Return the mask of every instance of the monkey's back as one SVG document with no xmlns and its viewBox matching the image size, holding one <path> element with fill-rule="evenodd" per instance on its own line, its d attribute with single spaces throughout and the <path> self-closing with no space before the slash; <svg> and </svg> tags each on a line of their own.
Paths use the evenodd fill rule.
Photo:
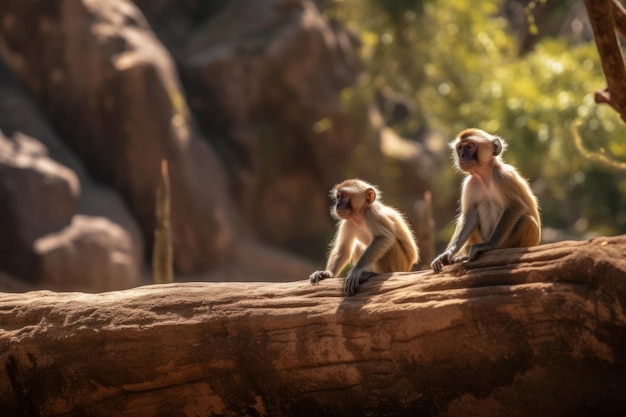
<svg viewBox="0 0 626 417">
<path fill-rule="evenodd" d="M 502 164 L 503 168 L 501 172 L 502 176 L 503 187 L 502 188 L 505 193 L 505 197 L 509 198 L 513 201 L 517 200 L 521 202 L 526 209 L 527 214 L 532 216 L 540 227 L 541 224 L 538 201 L 531 188 L 527 179 L 522 176 L 513 166 L 506 164 Z"/>
<path fill-rule="evenodd" d="M 391 232 L 395 243 L 378 262 L 376 268 L 379 273 L 396 272 L 408 272 L 419 259 L 419 250 L 415 242 L 415 238 L 413 232 L 410 227 L 403 214 L 393 207 L 378 202 L 372 207 L 371 214 L 376 217 L 385 224 L 385 229 L 380 232 Z"/>
</svg>

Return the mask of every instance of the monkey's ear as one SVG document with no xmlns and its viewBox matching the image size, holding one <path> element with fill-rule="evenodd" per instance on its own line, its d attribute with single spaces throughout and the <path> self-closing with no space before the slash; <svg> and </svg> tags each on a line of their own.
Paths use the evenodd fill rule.
<svg viewBox="0 0 626 417">
<path fill-rule="evenodd" d="M 503 143 L 500 137 L 494 137 L 493 144 L 494 149 L 493 151 L 493 155 L 496 156 L 500 155 L 502 153 L 503 149 Z"/>
<path fill-rule="evenodd" d="M 370 204 L 374 202 L 376 198 L 376 193 L 374 189 L 373 188 L 369 188 L 365 191 L 366 201 L 369 205 Z"/>
</svg>

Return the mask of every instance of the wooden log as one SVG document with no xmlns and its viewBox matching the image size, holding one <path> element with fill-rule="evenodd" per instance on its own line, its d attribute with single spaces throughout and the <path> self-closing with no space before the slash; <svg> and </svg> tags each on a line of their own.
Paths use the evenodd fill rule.
<svg viewBox="0 0 626 417">
<path fill-rule="evenodd" d="M 341 279 L 328 279 L 313 287 L 308 281 L 285 283 L 191 283 L 156 285 L 99 294 L 39 292 L 0 295 L 0 360 L 4 366 L 0 378 L 0 416 L 505 416 L 622 416 L 626 411 L 626 235 L 578 242 L 569 241 L 530 248 L 491 251 L 472 263 L 447 267 L 437 276 L 429 271 L 384 275 L 372 278 L 355 297 L 343 297 Z"/>
</svg>

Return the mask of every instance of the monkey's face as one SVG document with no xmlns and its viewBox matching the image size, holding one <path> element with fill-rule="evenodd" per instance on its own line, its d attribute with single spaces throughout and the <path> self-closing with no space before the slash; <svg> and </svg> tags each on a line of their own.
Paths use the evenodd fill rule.
<svg viewBox="0 0 626 417">
<path fill-rule="evenodd" d="M 459 141 L 456 147 L 457 156 L 458 160 L 458 165 L 461 170 L 469 172 L 480 164 L 479 159 L 478 147 L 475 142 L 471 141 Z"/>
<path fill-rule="evenodd" d="M 330 196 L 333 201 L 331 209 L 331 216 L 338 220 L 346 220 L 350 219 L 358 223 L 361 216 L 368 206 L 374 203 L 377 197 L 378 190 L 364 181 L 356 180 L 347 180 L 331 188 Z"/>
<path fill-rule="evenodd" d="M 450 145 L 454 153 L 454 158 L 458 168 L 473 175 L 478 171 L 490 166 L 494 159 L 502 153 L 506 147 L 506 142 L 501 138 L 490 134 L 479 129 L 472 128 L 462 131 Z"/>
<path fill-rule="evenodd" d="M 352 216 L 353 212 L 353 207 L 350 194 L 343 190 L 337 190 L 335 194 L 332 196 L 333 200 L 333 206 L 331 210 L 331 215 L 338 219 L 342 219 L 347 220 Z"/>
</svg>

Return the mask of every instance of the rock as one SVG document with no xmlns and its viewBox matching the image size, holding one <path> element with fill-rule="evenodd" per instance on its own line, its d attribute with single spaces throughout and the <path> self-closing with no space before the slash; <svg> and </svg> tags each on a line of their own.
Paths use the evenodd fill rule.
<svg viewBox="0 0 626 417">
<path fill-rule="evenodd" d="M 37 140 L 27 136 L 21 132 L 16 132 L 10 140 L 0 132 L 0 185 L 5 208 L 9 205 L 16 207 L 10 212 L 12 219 L 4 219 L 9 223 L 13 223 L 13 228 L 17 224 L 21 225 L 19 236 L 23 241 L 31 241 L 36 237 L 59 228 L 68 224 L 77 207 L 80 190 L 79 180 L 73 171 L 48 157 L 46 148 Z M 12 227 L 8 223 L 5 227 Z"/>
<path fill-rule="evenodd" d="M 177 61 L 184 58 L 184 51 L 189 38 L 201 27 L 205 25 L 231 1 L 229 0 L 213 0 L 209 2 L 201 0 L 187 0 L 183 2 L 176 0 L 132 0 L 139 7 L 149 21 L 150 25 L 172 55 Z"/>
<path fill-rule="evenodd" d="M 177 276 L 197 276 L 233 261 L 237 241 L 251 237 L 321 262 L 333 231 L 327 194 L 332 185 L 348 177 L 359 176 L 379 185 L 391 199 L 387 201 L 409 215 L 416 201 L 430 185 L 432 155 L 419 151 L 410 159 L 386 152 L 382 127 L 373 120 L 367 107 L 349 108 L 340 96 L 359 96 L 364 88 L 345 89 L 354 85 L 363 65 L 358 58 L 359 40 L 336 21 L 327 19 L 313 0 L 227 1 L 136 1 L 147 14 L 151 22 L 129 1 L 64 0 L 39 7 L 41 3 L 9 0 L 0 4 L 0 51 L 34 95 L 55 128 L 88 168 L 90 177 L 120 192 L 140 226 L 143 241 L 152 249 L 154 217 L 154 197 L 161 159 L 168 159 L 171 170 L 174 249 Z M 184 92 L 175 67 L 183 72 Z M 155 34 L 170 48 L 169 54 L 157 39 Z M 210 142 L 199 136 L 200 128 Z M 352 99 L 352 105 L 366 100 Z M 409 142 L 410 149 L 421 146 Z M 398 188 L 403 192 L 394 200 Z"/>
<path fill-rule="evenodd" d="M 132 240 L 127 232 L 119 226 L 104 218 L 75 215 L 72 220 L 72 224 L 57 233 L 51 233 L 35 240 L 34 249 L 45 276 L 44 286 L 60 291 L 85 290 L 92 292 L 109 291 L 137 286 L 142 283 L 142 279 L 140 264 L 136 258 Z"/>
<path fill-rule="evenodd" d="M 142 282 L 143 244 L 137 225 L 119 196 L 110 190 L 93 182 L 78 159 L 59 139 L 4 64 L 0 62 L 0 231 L 0 253 L 0 268 L 35 288 L 92 291 L 122 289 L 138 285 Z M 98 254 L 85 245 L 93 246 L 85 232 L 104 224 L 108 225 L 97 232 L 103 236 L 98 241 Z M 119 248 L 124 250 L 124 267 L 119 267 Z M 71 241 L 56 240 L 55 235 L 72 236 Z M 34 247 L 40 242 L 46 242 L 44 252 Z M 0 288 L 13 289 L 0 280 Z M 52 263 L 49 258 L 51 253 L 56 253 L 56 260 Z"/>
<path fill-rule="evenodd" d="M 334 225 L 328 213 L 328 191 L 333 185 L 348 177 L 358 176 L 378 185 L 392 198 L 387 201 L 411 217 L 414 204 L 430 187 L 433 167 L 439 167 L 441 162 L 420 143 L 399 138 L 394 143 L 404 143 L 399 152 L 393 152 L 386 138 L 392 135 L 376 105 L 358 107 L 357 103 L 368 100 L 354 98 L 368 89 L 355 85 L 362 66 L 357 54 L 360 45 L 357 38 L 335 21 L 326 19 L 312 0 L 274 0 L 263 2 L 239 0 L 229 2 L 202 25 L 188 43 L 186 56 L 178 52 L 189 90 L 190 105 L 208 130 L 221 132 L 222 136 L 215 139 L 217 149 L 230 168 L 237 202 L 245 218 L 264 241 L 318 260 L 324 258 Z M 352 108 L 341 99 L 342 95 L 351 96 Z M 163 22 L 163 17 L 153 16 L 154 21 Z M 199 9 L 198 15 L 206 15 L 206 11 Z M 184 14 L 180 5 L 177 15 Z"/>
<path fill-rule="evenodd" d="M 389 274 L 371 278 L 357 295 L 347 298 L 341 296 L 342 279 L 329 279 L 313 287 L 307 280 L 293 283 L 194 283 L 153 286 L 100 294 L 36 292 L 0 296 L 0 360 L 7 372 L 0 373 L 0 408 L 8 415 L 89 416 L 136 416 L 182 415 L 187 416 L 341 416 L 345 415 L 432 416 L 622 416 L 626 411 L 626 248 L 626 235 L 615 237 L 488 252 L 472 263 L 452 265 L 439 274 L 428 272 Z"/>
<path fill-rule="evenodd" d="M 47 157 L 41 144 L 33 139 L 18 133 L 13 142 L 0 133 L 0 212 L 0 227 L 3 231 L 0 241 L 0 248 L 5 255 L 0 258 L 0 267 L 35 283 L 39 273 L 31 249 L 32 243 L 37 237 L 64 227 L 69 223 L 76 208 L 79 190 L 79 183 L 74 173 L 70 170 Z"/>
<path fill-rule="evenodd" d="M 192 37 L 181 60 L 189 90 L 189 103 L 207 128 L 222 133 L 222 139 L 216 139 L 218 150 L 231 169 L 237 203 L 242 209 L 245 218 L 264 241 L 307 255 L 323 253 L 331 222 L 328 212 L 327 190 L 345 175 L 347 161 L 360 139 L 353 129 L 349 114 L 339 101 L 341 90 L 354 82 L 362 67 L 356 55 L 356 40 L 346 30 L 324 18 L 313 1 L 274 0 L 263 2 L 237 0 L 230 2 Z"/>
<path fill-rule="evenodd" d="M 66 0 L 49 3 L 10 1 L 0 7 L 0 33 L 5 45 L 4 50 L 12 66 L 33 93 L 56 128 L 79 156 L 95 179 L 116 189 L 123 195 L 139 225 L 148 248 L 152 247 L 154 220 L 154 203 L 161 160 L 167 159 L 170 167 L 172 194 L 172 227 L 174 238 L 175 266 L 180 273 L 199 272 L 218 265 L 228 257 L 235 232 L 240 233 L 235 211 L 227 191 L 228 180 L 221 163 L 205 140 L 199 135 L 187 108 L 185 95 L 181 88 L 172 59 L 157 39 L 140 11 L 129 1 Z"/>
</svg>

